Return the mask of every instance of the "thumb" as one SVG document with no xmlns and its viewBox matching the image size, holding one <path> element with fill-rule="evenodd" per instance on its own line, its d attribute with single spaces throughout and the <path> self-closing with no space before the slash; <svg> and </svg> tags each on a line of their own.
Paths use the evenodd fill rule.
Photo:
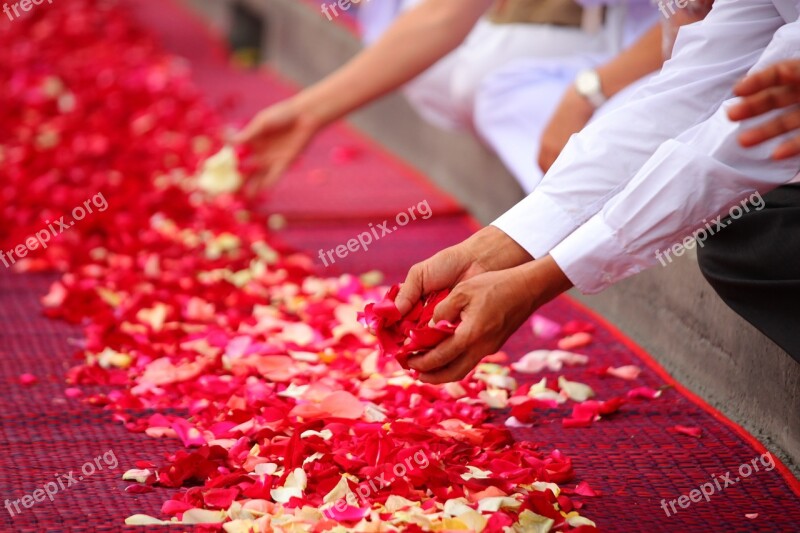
<svg viewBox="0 0 800 533">
<path fill-rule="evenodd" d="M 401 285 L 400 289 L 395 299 L 395 304 L 402 316 L 405 316 L 422 297 L 424 293 L 425 277 L 425 272 L 426 268 L 423 263 L 418 263 L 410 269 L 405 280 Z"/>
<path fill-rule="evenodd" d="M 400 314 L 403 316 L 410 312 L 416 302 L 420 300 L 422 296 L 422 287 L 421 280 L 415 279 L 411 279 L 409 273 L 409 278 L 402 284 L 399 292 L 395 299 L 395 304 Z"/>
</svg>

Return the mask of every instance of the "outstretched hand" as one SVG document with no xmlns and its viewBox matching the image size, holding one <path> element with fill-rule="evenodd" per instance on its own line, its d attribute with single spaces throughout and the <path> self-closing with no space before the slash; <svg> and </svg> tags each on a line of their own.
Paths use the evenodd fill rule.
<svg viewBox="0 0 800 533">
<path fill-rule="evenodd" d="M 233 139 L 235 143 L 249 145 L 254 153 L 254 162 L 260 171 L 247 183 L 247 189 L 250 194 L 255 194 L 275 184 L 281 176 L 306 147 L 322 126 L 313 116 L 304 112 L 297 99 L 290 99 L 268 107 L 259 112 Z"/>
<path fill-rule="evenodd" d="M 800 60 L 786 60 L 767 69 L 747 76 L 735 86 L 734 92 L 743 99 L 728 111 L 729 118 L 735 122 L 759 116 L 774 110 L 787 108 L 782 114 L 742 133 L 739 140 L 743 147 L 751 147 L 788 133 L 798 131 L 796 135 L 789 138 L 778 147 L 773 154 L 773 158 L 780 160 L 800 155 L 800 110 L 797 106 L 800 102 Z"/>
</svg>

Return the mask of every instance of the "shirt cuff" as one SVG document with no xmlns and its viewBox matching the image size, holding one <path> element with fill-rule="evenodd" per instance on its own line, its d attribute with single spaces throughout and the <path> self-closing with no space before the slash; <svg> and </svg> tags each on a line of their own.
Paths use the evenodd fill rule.
<svg viewBox="0 0 800 533">
<path fill-rule="evenodd" d="M 634 256 L 626 253 L 620 240 L 613 229 L 605 223 L 601 215 L 597 214 L 551 250 L 550 255 L 576 288 L 585 294 L 595 294 L 629 276 L 640 272 L 648 267 Z"/>
<path fill-rule="evenodd" d="M 578 227 L 576 222 L 546 194 L 537 189 L 496 220 L 491 224 L 507 234 L 533 257 L 537 259 L 541 258 L 548 254 L 553 247 Z"/>
</svg>

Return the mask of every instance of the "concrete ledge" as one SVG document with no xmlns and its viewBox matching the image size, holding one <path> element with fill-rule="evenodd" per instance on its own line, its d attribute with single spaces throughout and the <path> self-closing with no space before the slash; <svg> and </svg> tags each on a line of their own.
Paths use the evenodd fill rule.
<svg viewBox="0 0 800 533">
<path fill-rule="evenodd" d="M 800 475 L 800 365 L 724 305 L 700 275 L 695 256 L 683 256 L 664 268 L 657 267 L 594 297 L 575 296 L 606 317 L 655 357 L 672 375 L 763 442 Z M 494 156 L 469 135 L 454 135 L 437 130 L 420 120 L 403 98 L 395 95 L 386 98 L 353 116 L 352 123 L 423 172 L 486 224 L 522 198 L 522 190 Z M 334 70 L 361 49 L 357 39 L 341 26 L 326 19 L 300 0 L 238 0 L 252 12 L 265 18 L 267 31 L 261 44 L 268 61 L 283 74 L 301 84 L 310 84 Z M 186 0 L 207 15 L 218 28 L 230 31 L 231 18 L 224 8 L 238 1 L 234 0 Z"/>
</svg>

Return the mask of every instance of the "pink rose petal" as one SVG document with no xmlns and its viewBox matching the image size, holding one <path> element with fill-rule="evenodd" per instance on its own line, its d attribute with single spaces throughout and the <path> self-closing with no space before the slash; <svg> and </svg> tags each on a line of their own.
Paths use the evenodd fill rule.
<svg viewBox="0 0 800 533">
<path fill-rule="evenodd" d="M 533 331 L 536 336 L 545 340 L 550 340 L 555 338 L 561 333 L 561 327 L 558 323 L 547 318 L 537 313 L 531 319 L 531 326 Z"/>
<path fill-rule="evenodd" d="M 609 367 L 606 371 L 607 375 L 613 376 L 624 380 L 634 380 L 638 378 L 641 373 L 641 368 L 637 366 L 633 365 L 625 365 L 627 366 L 617 367 L 618 368 Z"/>
<path fill-rule="evenodd" d="M 39 381 L 35 375 L 28 373 L 24 373 L 19 376 L 18 381 L 21 385 L 26 386 L 31 386 L 35 384 Z"/>
</svg>

